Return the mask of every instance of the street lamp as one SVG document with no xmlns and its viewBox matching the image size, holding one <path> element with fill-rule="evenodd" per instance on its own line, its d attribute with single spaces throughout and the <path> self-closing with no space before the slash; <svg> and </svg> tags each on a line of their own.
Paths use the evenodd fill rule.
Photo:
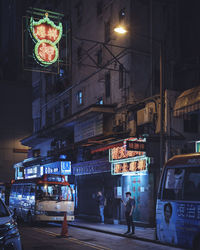
<svg viewBox="0 0 200 250">
<path fill-rule="evenodd" d="M 116 33 L 123 34 L 127 33 L 127 31 L 124 26 L 120 26 L 122 25 L 115 27 L 114 30 Z"/>
<path fill-rule="evenodd" d="M 160 53 L 159 65 L 160 71 L 160 170 L 161 172 L 164 162 L 164 123 L 164 84 L 164 71 L 163 54 L 164 56 L 163 50 L 164 52 L 163 45 L 164 47 L 163 42 L 162 40 L 157 40 L 153 39 L 150 37 L 147 38 L 150 39 L 153 41 L 154 41 L 159 44 L 160 49 L 159 53 Z M 122 25 L 115 27 L 114 30 L 115 32 L 121 34 L 125 34 L 127 31 L 124 26 L 120 26 Z"/>
</svg>

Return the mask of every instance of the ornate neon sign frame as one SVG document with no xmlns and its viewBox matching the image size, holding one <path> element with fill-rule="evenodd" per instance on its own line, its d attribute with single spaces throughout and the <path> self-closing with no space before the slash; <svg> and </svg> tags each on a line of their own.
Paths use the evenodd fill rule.
<svg viewBox="0 0 200 250">
<path fill-rule="evenodd" d="M 59 26 L 55 25 L 53 21 L 51 21 L 48 17 L 48 13 L 46 13 L 44 18 L 39 20 L 40 21 L 34 21 L 33 17 L 31 17 L 30 22 L 30 30 L 31 36 L 34 42 L 36 43 L 33 51 L 34 57 L 39 64 L 43 66 L 48 66 L 54 63 L 58 60 L 59 53 L 58 49 L 56 45 L 60 40 L 63 32 L 62 23 L 59 23 Z M 43 51 L 43 55 L 47 55 L 42 57 L 39 51 L 40 50 L 42 50 L 40 45 L 43 45 L 44 50 L 46 47 L 46 51 Z M 36 33 L 38 28 L 42 29 L 43 32 L 40 34 Z M 47 46 L 51 48 L 51 51 L 47 49 Z M 46 61 L 44 57 L 48 57 L 48 61 L 46 58 Z M 49 55 L 48 51 L 52 53 Z M 53 59 L 51 56 L 54 55 Z M 54 51 L 53 53 L 51 52 Z"/>
</svg>

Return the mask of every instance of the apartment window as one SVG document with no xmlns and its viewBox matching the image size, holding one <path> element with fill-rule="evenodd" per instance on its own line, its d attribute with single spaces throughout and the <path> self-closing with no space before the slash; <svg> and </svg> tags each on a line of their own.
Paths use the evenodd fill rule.
<svg viewBox="0 0 200 250">
<path fill-rule="evenodd" d="M 123 88 L 123 74 L 124 68 L 122 64 L 120 64 L 119 67 L 119 87 L 120 89 Z"/>
<path fill-rule="evenodd" d="M 106 97 L 110 97 L 110 72 L 107 72 L 105 75 L 105 93 Z"/>
<path fill-rule="evenodd" d="M 40 130 L 40 118 L 35 118 L 33 121 L 33 128 L 34 132 L 36 132 Z"/>
<path fill-rule="evenodd" d="M 99 49 L 97 53 L 97 63 L 98 65 L 102 65 L 102 49 Z"/>
<path fill-rule="evenodd" d="M 69 100 L 67 99 L 63 101 L 65 102 L 63 104 L 64 108 L 64 117 L 65 117 L 69 116 L 70 112 L 70 107 Z"/>
<path fill-rule="evenodd" d="M 124 21 L 125 17 L 125 8 L 124 8 L 120 10 L 119 13 L 119 20 L 120 22 Z"/>
<path fill-rule="evenodd" d="M 77 50 L 77 56 L 78 64 L 80 65 L 82 58 L 82 47 L 78 47 Z"/>
<path fill-rule="evenodd" d="M 109 42 L 111 38 L 110 25 L 110 21 L 106 22 L 105 23 L 104 25 L 105 25 L 104 29 L 105 35 L 105 42 Z"/>
<path fill-rule="evenodd" d="M 51 74 L 47 74 L 45 75 L 46 87 L 46 95 L 51 94 L 53 94 L 54 84 L 54 80 Z"/>
<path fill-rule="evenodd" d="M 52 125 L 53 121 L 53 113 L 51 109 L 49 110 L 47 110 L 46 113 L 46 126 L 48 126 Z"/>
<path fill-rule="evenodd" d="M 198 133 L 198 114 L 193 114 L 189 115 L 185 120 L 184 118 L 184 132 L 194 133 Z"/>
<path fill-rule="evenodd" d="M 80 25 L 82 21 L 82 15 L 83 9 L 83 5 L 82 1 L 79 1 L 77 5 L 76 6 L 77 21 L 77 24 Z"/>
<path fill-rule="evenodd" d="M 103 1 L 101 0 L 97 2 L 97 16 L 100 16 L 102 14 L 103 10 Z"/>
<path fill-rule="evenodd" d="M 77 94 L 77 103 L 78 105 L 82 105 L 83 103 L 83 95 L 82 91 L 78 91 Z"/>
<path fill-rule="evenodd" d="M 40 86 L 38 82 L 34 87 L 33 85 L 32 94 L 32 99 L 34 100 L 40 97 Z"/>
<path fill-rule="evenodd" d="M 99 97 L 97 103 L 95 104 L 102 105 L 103 105 L 103 98 L 101 97 Z"/>
<path fill-rule="evenodd" d="M 56 104 L 55 109 L 55 121 L 59 121 L 61 118 L 61 109 L 60 104 Z"/>
</svg>

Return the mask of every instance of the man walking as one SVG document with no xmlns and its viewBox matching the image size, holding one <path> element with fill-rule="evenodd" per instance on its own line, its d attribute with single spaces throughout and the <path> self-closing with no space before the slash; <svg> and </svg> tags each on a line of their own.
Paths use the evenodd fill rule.
<svg viewBox="0 0 200 250">
<path fill-rule="evenodd" d="M 101 191 L 100 190 L 97 194 L 97 201 L 98 203 L 100 216 L 101 220 L 101 224 L 104 224 L 104 204 L 105 200 L 103 195 Z"/>
<path fill-rule="evenodd" d="M 126 199 L 127 199 L 125 203 L 122 199 L 122 201 L 125 206 L 125 215 L 128 228 L 127 232 L 124 234 L 129 234 L 130 232 L 131 226 L 132 228 L 132 233 L 130 234 L 134 234 L 135 232 L 135 228 L 133 220 L 133 212 L 135 208 L 135 200 L 131 197 L 131 193 L 130 192 L 126 192 Z"/>
</svg>

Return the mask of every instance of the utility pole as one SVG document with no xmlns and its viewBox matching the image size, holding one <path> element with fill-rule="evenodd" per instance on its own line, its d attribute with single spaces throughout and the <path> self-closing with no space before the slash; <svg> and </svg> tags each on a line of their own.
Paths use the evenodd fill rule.
<svg viewBox="0 0 200 250">
<path fill-rule="evenodd" d="M 164 122 L 165 118 L 164 111 L 164 104 L 165 100 L 164 93 L 165 95 L 164 88 L 164 65 L 163 61 L 164 55 L 163 42 L 161 39 L 160 44 L 160 171 L 162 170 L 164 162 Z"/>
</svg>

